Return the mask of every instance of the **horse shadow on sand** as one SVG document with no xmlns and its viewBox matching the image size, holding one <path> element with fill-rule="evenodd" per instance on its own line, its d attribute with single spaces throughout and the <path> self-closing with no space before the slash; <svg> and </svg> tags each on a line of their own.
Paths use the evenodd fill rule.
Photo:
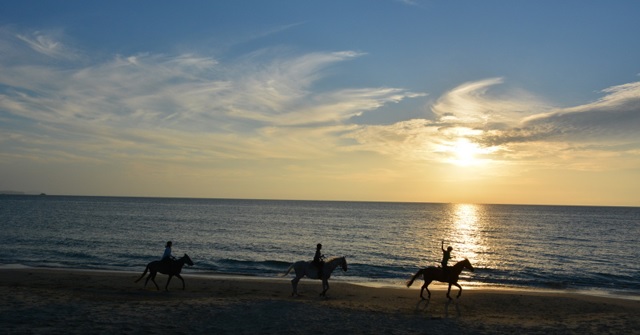
<svg viewBox="0 0 640 335">
<path fill-rule="evenodd" d="M 426 298 L 425 300 L 421 300 L 416 304 L 415 309 L 416 313 L 424 312 L 429 319 L 439 319 L 444 318 L 441 316 L 434 316 L 433 313 L 429 311 L 429 308 L 431 300 Z M 455 310 L 455 315 L 452 317 L 461 317 L 461 313 L 459 305 L 459 299 L 451 300 L 447 299 L 447 300 L 444 306 L 444 316 L 445 319 L 450 317 L 450 309 L 452 303 Z"/>
</svg>

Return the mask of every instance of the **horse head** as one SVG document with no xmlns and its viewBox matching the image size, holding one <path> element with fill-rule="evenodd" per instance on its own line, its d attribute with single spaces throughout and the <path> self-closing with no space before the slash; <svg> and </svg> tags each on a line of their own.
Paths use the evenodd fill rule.
<svg viewBox="0 0 640 335">
<path fill-rule="evenodd" d="M 472 266 L 470 262 L 466 257 L 464 261 L 463 260 L 464 268 L 465 268 L 472 272 L 476 271 L 475 270 L 473 266 Z"/>
<path fill-rule="evenodd" d="M 194 264 L 188 255 L 187 256 L 186 252 L 182 258 L 187 265 L 191 266 L 195 265 Z"/>
<path fill-rule="evenodd" d="M 342 260 L 341 264 L 342 270 L 346 272 L 348 268 L 346 258 L 346 256 L 344 256 L 341 258 Z"/>
</svg>

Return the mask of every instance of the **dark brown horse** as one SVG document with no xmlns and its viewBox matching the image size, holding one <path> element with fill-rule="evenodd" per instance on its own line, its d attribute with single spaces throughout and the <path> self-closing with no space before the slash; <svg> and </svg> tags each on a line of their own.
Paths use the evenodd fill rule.
<svg viewBox="0 0 640 335">
<path fill-rule="evenodd" d="M 158 291 L 159 287 L 155 281 L 155 278 L 158 272 L 160 273 L 169 275 L 165 288 L 167 292 L 169 283 L 174 275 L 182 281 L 182 285 L 183 291 L 185 288 L 185 284 L 184 280 L 180 274 L 183 267 L 185 263 L 191 266 L 194 264 L 188 255 L 184 253 L 184 256 L 175 261 L 153 261 L 148 264 L 145 269 L 142 275 L 134 282 L 140 281 L 149 271 L 149 275 L 145 281 L 145 287 L 150 279 L 155 285 Z"/>
<path fill-rule="evenodd" d="M 426 289 L 428 293 L 428 300 L 432 296 L 428 289 L 428 285 L 435 280 L 442 282 L 448 283 L 447 298 L 452 299 L 450 296 L 451 286 L 454 285 L 459 288 L 459 292 L 457 298 L 461 297 L 462 290 L 461 286 L 457 283 L 460 274 L 464 268 L 468 269 L 472 272 L 475 270 L 467 258 L 462 261 L 458 262 L 453 266 L 447 268 L 446 274 L 442 271 L 443 269 L 439 267 L 434 267 L 434 266 L 421 269 L 406 283 L 407 287 L 410 287 L 417 278 L 422 275 L 424 279 L 424 283 L 421 289 L 420 294 L 421 299 L 426 300 L 423 296 L 423 291 Z"/>
</svg>

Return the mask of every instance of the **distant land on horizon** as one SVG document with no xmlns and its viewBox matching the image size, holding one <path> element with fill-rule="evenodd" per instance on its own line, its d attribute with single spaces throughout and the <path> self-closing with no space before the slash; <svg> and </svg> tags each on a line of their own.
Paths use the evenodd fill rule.
<svg viewBox="0 0 640 335">
<path fill-rule="evenodd" d="M 20 195 L 27 194 L 27 193 L 19 191 L 4 190 L 0 190 L 0 194 L 13 194 Z"/>
<path fill-rule="evenodd" d="M 20 191 L 4 190 L 0 190 L 0 195 L 46 195 L 45 193 L 41 192 L 26 192 Z"/>
</svg>

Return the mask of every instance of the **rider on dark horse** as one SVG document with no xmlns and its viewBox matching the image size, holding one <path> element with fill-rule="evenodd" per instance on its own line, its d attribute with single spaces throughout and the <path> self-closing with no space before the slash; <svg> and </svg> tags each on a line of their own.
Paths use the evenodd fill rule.
<svg viewBox="0 0 640 335">
<path fill-rule="evenodd" d="M 164 253 L 162 257 L 161 261 L 163 265 L 168 266 L 172 264 L 175 260 L 175 258 L 172 254 L 171 249 L 172 245 L 172 241 L 168 241 L 166 244 Z"/>
<path fill-rule="evenodd" d="M 443 239 L 441 246 L 441 247 L 443 254 L 442 261 L 441 261 L 443 277 L 447 278 L 448 272 L 448 268 L 447 264 L 449 260 L 451 257 L 451 252 L 453 249 L 450 245 L 445 251 L 444 246 L 444 241 Z"/>
<path fill-rule="evenodd" d="M 322 245 L 318 243 L 317 247 L 312 264 L 314 264 L 318 270 L 318 278 L 322 278 L 322 269 L 323 271 L 324 260 L 325 256 L 321 253 Z"/>
</svg>

